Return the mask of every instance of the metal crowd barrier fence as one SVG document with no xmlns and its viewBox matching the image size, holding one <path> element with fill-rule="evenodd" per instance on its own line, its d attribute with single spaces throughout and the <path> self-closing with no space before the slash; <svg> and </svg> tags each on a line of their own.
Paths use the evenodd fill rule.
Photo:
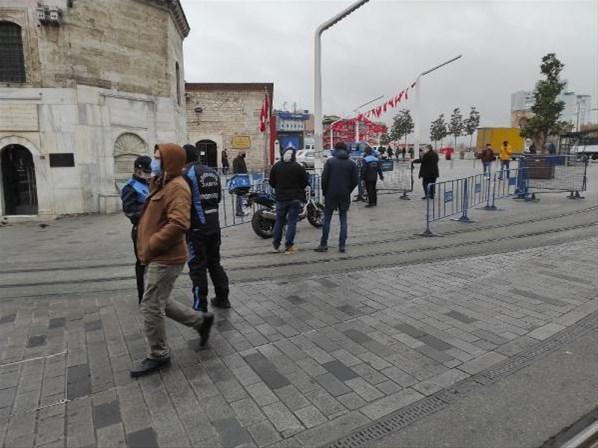
<svg viewBox="0 0 598 448">
<path fill-rule="evenodd" d="M 573 199 L 582 199 L 580 192 L 586 191 L 587 183 L 587 175 L 588 159 L 577 155 L 533 155 L 529 154 L 524 156 L 520 159 L 519 166 L 524 169 L 525 183 L 525 190 L 519 192 L 521 199 L 536 199 L 535 195 L 539 193 L 556 192 L 560 191 L 570 193 L 569 197 Z"/>
<path fill-rule="evenodd" d="M 498 210 L 496 206 L 496 200 L 511 197 L 515 199 L 536 200 L 535 194 L 545 192 L 570 192 L 569 199 L 582 199 L 579 193 L 587 190 L 587 160 L 573 156 L 539 156 L 525 157 L 519 163 L 519 168 L 498 171 L 492 174 L 481 174 L 464 178 L 434 183 L 429 185 L 426 202 L 426 227 L 423 236 L 434 236 L 431 230 L 431 223 L 436 221 L 461 214 L 456 220 L 462 222 L 472 222 L 468 215 L 468 209 L 484 204 L 481 210 Z"/>
<path fill-rule="evenodd" d="M 414 192 L 413 191 L 414 182 L 413 175 L 414 168 L 412 166 L 410 161 L 396 160 L 381 160 L 384 178 L 378 190 L 381 194 L 388 193 L 402 193 L 399 199 L 409 200 L 408 193 Z"/>
</svg>

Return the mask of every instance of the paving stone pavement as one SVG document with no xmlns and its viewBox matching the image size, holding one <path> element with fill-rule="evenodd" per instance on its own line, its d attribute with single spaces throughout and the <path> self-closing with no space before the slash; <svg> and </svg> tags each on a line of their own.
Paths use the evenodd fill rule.
<svg viewBox="0 0 598 448">
<path fill-rule="evenodd" d="M 170 321 L 166 325 L 174 362 L 169 370 L 138 380 L 129 379 L 128 369 L 146 354 L 133 283 L 128 294 L 106 292 L 39 299 L 0 300 L 0 439 L 3 446 L 75 447 L 84 446 L 176 447 L 193 446 L 215 447 L 316 446 L 330 441 L 490 367 L 574 324 L 598 309 L 598 280 L 595 275 L 598 237 L 574 242 L 508 253 L 401 267 L 372 269 L 331 275 L 315 275 L 292 281 L 258 281 L 231 285 L 232 310 L 218 311 L 209 350 L 197 351 L 197 333 Z M 177 298 L 182 301 L 190 300 L 181 293 Z"/>
</svg>

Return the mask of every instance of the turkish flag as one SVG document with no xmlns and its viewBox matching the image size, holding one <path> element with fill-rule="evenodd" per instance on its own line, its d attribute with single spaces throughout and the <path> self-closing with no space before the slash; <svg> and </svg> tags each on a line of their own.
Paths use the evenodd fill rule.
<svg viewBox="0 0 598 448">
<path fill-rule="evenodd" d="M 270 108 L 269 99 L 267 93 L 266 93 L 264 97 L 264 100 L 261 109 L 260 113 L 260 117 L 259 128 L 261 133 L 265 132 L 266 128 L 266 123 L 268 120 L 270 112 Z"/>
</svg>

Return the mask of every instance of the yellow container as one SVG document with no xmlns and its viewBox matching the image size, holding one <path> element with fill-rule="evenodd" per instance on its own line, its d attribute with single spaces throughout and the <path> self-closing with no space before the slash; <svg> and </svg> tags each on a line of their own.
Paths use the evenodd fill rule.
<svg viewBox="0 0 598 448">
<path fill-rule="evenodd" d="M 513 155 L 518 155 L 524 152 L 525 142 L 524 138 L 520 136 L 520 128 L 492 127 L 494 128 L 487 127 L 489 128 L 477 128 L 476 152 L 481 152 L 487 143 L 490 143 L 496 155 L 498 154 L 499 148 L 505 140 L 508 141 L 511 146 L 513 151 Z"/>
</svg>

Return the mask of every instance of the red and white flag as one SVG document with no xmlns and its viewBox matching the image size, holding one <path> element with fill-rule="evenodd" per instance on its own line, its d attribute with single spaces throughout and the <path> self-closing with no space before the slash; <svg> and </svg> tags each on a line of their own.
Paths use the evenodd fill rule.
<svg viewBox="0 0 598 448">
<path fill-rule="evenodd" d="M 264 99 L 260 113 L 260 119 L 259 128 L 262 133 L 266 131 L 266 125 L 269 119 L 270 115 L 270 105 L 269 98 L 267 93 L 265 93 Z"/>
</svg>

